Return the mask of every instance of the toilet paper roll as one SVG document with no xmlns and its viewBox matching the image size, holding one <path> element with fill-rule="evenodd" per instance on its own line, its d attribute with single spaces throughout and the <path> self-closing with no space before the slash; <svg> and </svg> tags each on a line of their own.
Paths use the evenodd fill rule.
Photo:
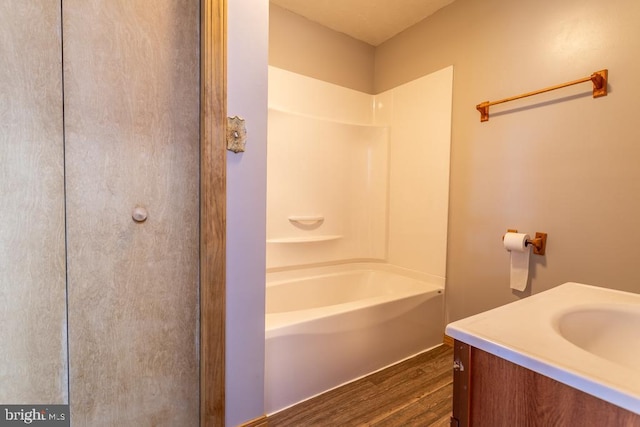
<svg viewBox="0 0 640 427">
<path fill-rule="evenodd" d="M 505 234 L 503 243 L 506 250 L 510 252 L 510 288 L 520 291 L 524 291 L 527 285 L 529 276 L 529 263 L 531 247 L 526 245 L 526 241 L 529 240 L 529 235 L 522 233 L 513 233 L 509 232 Z"/>
</svg>

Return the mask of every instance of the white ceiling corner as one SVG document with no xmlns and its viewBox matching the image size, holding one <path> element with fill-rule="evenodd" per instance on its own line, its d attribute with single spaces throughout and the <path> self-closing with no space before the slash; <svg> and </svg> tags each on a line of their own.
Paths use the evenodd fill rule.
<svg viewBox="0 0 640 427">
<path fill-rule="evenodd" d="M 354 38 L 365 42 L 373 46 L 377 46 L 399 33 L 424 19 L 443 7 L 453 2 L 455 0 L 270 0 L 274 4 L 338 32 L 344 33 Z"/>
</svg>

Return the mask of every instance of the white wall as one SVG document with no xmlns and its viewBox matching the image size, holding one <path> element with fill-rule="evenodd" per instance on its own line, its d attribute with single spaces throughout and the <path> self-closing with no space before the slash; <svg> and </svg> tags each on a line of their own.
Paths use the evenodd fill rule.
<svg viewBox="0 0 640 427">
<path fill-rule="evenodd" d="M 238 115 L 246 120 L 247 136 L 246 152 L 239 154 L 228 152 L 227 163 L 227 278 L 226 395 L 226 426 L 234 426 L 264 415 L 264 314 L 266 213 L 266 156 L 267 100 L 268 24 L 268 0 L 233 0 L 228 2 L 228 116 Z"/>
</svg>

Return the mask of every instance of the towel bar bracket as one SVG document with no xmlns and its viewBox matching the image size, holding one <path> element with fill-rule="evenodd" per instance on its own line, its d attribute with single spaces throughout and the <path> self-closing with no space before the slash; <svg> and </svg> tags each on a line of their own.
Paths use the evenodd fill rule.
<svg viewBox="0 0 640 427">
<path fill-rule="evenodd" d="M 608 71 L 606 68 L 605 70 L 597 71 L 591 75 L 591 79 L 593 83 L 593 98 L 601 97 L 607 95 L 607 91 Z"/>
</svg>

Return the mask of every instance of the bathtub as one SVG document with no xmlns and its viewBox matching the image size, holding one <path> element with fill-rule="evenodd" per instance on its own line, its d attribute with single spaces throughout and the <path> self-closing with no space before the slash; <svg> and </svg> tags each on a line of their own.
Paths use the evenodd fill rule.
<svg viewBox="0 0 640 427">
<path fill-rule="evenodd" d="M 384 264 L 370 263 L 359 263 L 273 273 L 267 273 L 266 304 L 265 367 L 265 411 L 270 414 L 432 348 L 442 343 L 444 327 L 444 279 L 430 276 Z"/>
</svg>

